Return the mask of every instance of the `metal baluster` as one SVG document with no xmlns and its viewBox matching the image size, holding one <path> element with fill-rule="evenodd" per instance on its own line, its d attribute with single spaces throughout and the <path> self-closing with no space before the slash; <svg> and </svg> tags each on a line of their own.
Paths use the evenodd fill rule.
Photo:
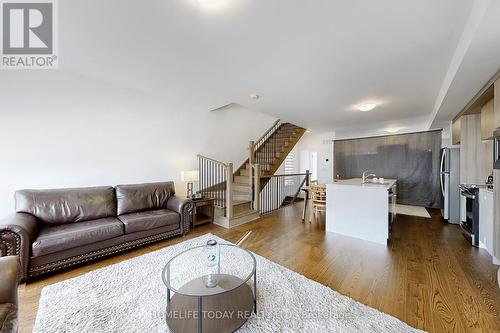
<svg viewBox="0 0 500 333">
<path fill-rule="evenodd" d="M 200 171 L 201 180 L 200 182 L 203 193 L 204 196 L 205 194 L 205 176 L 205 172 L 204 167 L 205 161 L 202 159 L 200 159 L 200 167 L 201 173 Z"/>
<path fill-rule="evenodd" d="M 226 168 L 224 167 L 223 177 L 222 181 L 224 189 L 222 192 L 222 200 L 221 205 L 223 208 L 224 217 L 225 216 L 227 216 L 226 198 L 227 177 L 226 172 Z"/>
<path fill-rule="evenodd" d="M 211 163 L 213 164 L 213 185 L 213 196 L 216 197 L 218 196 L 219 189 L 217 188 L 219 187 L 218 180 L 218 171 L 219 165 L 215 163 Z"/>
<path fill-rule="evenodd" d="M 218 183 L 218 190 L 217 197 L 219 201 L 218 203 L 220 206 L 220 202 L 223 190 L 222 173 L 223 172 L 222 167 L 220 164 L 217 169 L 218 169 L 218 175 L 217 179 Z"/>
<path fill-rule="evenodd" d="M 219 181 L 220 183 L 219 188 L 219 192 L 218 196 L 219 200 L 219 206 L 222 206 L 224 201 L 223 194 L 224 196 L 224 184 L 223 180 L 224 168 L 221 164 L 220 169 Z"/>
<path fill-rule="evenodd" d="M 283 196 L 284 186 L 283 188 L 283 183 L 284 177 L 279 177 L 279 186 L 278 197 L 277 208 L 278 210 L 281 206 Z"/>
</svg>

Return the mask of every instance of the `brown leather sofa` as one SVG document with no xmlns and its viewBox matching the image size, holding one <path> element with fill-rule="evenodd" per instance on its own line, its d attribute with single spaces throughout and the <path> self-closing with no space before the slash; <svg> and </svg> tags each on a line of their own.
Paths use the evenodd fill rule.
<svg viewBox="0 0 500 333">
<path fill-rule="evenodd" d="M 16 255 L 20 257 L 22 278 L 28 278 L 133 248 L 138 246 L 180 235 L 185 235 L 189 229 L 193 204 L 190 200 L 176 196 L 173 182 L 145 184 L 123 185 L 112 187 L 98 187 L 50 190 L 20 190 L 15 193 L 16 207 L 16 214 L 0 222 L 0 256 Z"/>
<path fill-rule="evenodd" d="M 13 333 L 18 331 L 18 298 L 17 291 L 21 276 L 20 274 L 19 259 L 17 256 L 8 256 L 6 257 L 0 257 L 0 333 Z"/>
</svg>

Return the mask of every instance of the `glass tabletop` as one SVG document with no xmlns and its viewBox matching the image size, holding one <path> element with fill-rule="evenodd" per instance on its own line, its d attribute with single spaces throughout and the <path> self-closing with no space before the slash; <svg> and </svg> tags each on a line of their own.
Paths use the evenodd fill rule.
<svg viewBox="0 0 500 333">
<path fill-rule="evenodd" d="M 168 289 L 176 293 L 187 296 L 211 296 L 221 294 L 235 289 L 241 286 L 245 283 L 254 275 L 256 267 L 256 261 L 254 255 L 247 250 L 235 245 L 218 243 L 214 240 L 209 240 L 206 245 L 197 246 L 180 253 L 171 259 L 166 265 L 163 271 L 162 276 L 164 282 Z"/>
</svg>

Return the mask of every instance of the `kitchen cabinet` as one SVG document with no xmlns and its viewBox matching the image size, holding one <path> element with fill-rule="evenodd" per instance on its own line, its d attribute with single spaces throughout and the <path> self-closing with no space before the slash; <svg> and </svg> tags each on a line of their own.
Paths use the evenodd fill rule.
<svg viewBox="0 0 500 333">
<path fill-rule="evenodd" d="M 494 83 L 494 98 L 493 96 L 494 102 L 494 128 L 500 128 L 500 79 L 497 79 Z"/>
<path fill-rule="evenodd" d="M 482 140 L 491 140 L 493 137 L 493 132 L 495 128 L 494 99 L 490 99 L 488 102 L 481 107 L 481 136 Z"/>
<path fill-rule="evenodd" d="M 453 145 L 457 145 L 460 144 L 461 132 L 461 118 L 459 118 L 452 122 L 452 143 Z"/>
<path fill-rule="evenodd" d="M 482 161 L 481 151 L 482 151 L 480 114 L 469 114 L 461 117 L 461 132 L 460 149 L 461 147 L 460 156 L 460 183 L 477 184 L 484 183 L 485 180 L 482 175 L 480 166 Z"/>
<path fill-rule="evenodd" d="M 493 140 L 482 140 L 481 135 L 481 123 L 482 115 L 478 113 L 461 116 L 460 170 L 460 183 L 479 184 L 484 184 L 488 176 L 491 174 L 493 166 L 492 160 L 493 152 Z"/>
<path fill-rule="evenodd" d="M 486 249 L 491 256 L 493 253 L 493 211 L 493 190 L 488 189 L 484 188 L 480 188 L 479 193 L 479 246 Z"/>
<path fill-rule="evenodd" d="M 494 207 L 493 212 L 494 212 L 493 233 L 493 262 L 498 265 L 500 265 L 500 259 L 499 261 L 500 255 L 500 169 L 494 169 L 494 192 L 493 203 Z"/>
</svg>

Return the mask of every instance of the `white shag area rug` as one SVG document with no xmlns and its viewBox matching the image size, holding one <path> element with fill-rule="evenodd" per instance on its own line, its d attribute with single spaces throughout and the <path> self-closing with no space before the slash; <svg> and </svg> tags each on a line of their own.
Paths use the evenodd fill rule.
<svg viewBox="0 0 500 333">
<path fill-rule="evenodd" d="M 396 204 L 396 213 L 399 214 L 414 216 L 427 218 L 431 218 L 430 214 L 428 212 L 425 207 L 423 207 L 408 205 Z"/>
<path fill-rule="evenodd" d="M 210 234 L 202 236 L 100 269 L 42 288 L 37 317 L 33 332 L 65 332 L 69 333 L 96 332 L 142 332 L 170 332 L 166 323 L 166 288 L 162 281 L 162 270 L 169 259 L 180 252 L 194 246 L 205 244 L 208 239 L 216 239 L 220 242 L 228 242 Z M 255 254 L 257 262 L 257 300 L 258 316 L 252 318 L 237 332 L 407 332 L 421 332 L 391 316 L 364 305 L 329 288 Z M 234 263 L 236 270 L 239 263 Z"/>
</svg>

